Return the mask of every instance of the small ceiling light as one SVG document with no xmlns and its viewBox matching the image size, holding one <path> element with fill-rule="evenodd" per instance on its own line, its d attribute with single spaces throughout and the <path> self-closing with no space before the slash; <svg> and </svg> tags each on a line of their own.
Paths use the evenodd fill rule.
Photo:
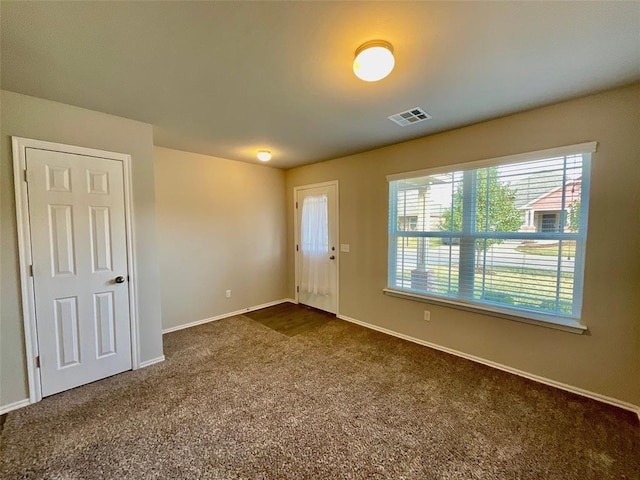
<svg viewBox="0 0 640 480">
<path fill-rule="evenodd" d="M 389 75 L 393 69 L 395 64 L 395 60 L 393 54 L 393 48 L 391 44 L 383 40 L 373 40 L 363 44 L 355 51 L 355 59 L 353 65 L 353 69 L 356 76 L 365 81 L 374 82 L 382 79 Z"/>
<path fill-rule="evenodd" d="M 272 157 L 271 153 L 270 151 L 262 150 L 257 152 L 257 158 L 261 161 L 265 162 L 269 161 Z"/>
</svg>

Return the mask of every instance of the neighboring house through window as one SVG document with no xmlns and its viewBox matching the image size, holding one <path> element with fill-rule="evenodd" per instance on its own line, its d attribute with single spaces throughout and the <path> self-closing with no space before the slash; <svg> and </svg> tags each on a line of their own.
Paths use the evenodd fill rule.
<svg viewBox="0 0 640 480">
<path fill-rule="evenodd" d="M 529 190 L 523 189 L 523 182 L 517 183 L 512 187 L 521 193 L 517 207 L 524 212 L 524 220 L 523 231 L 553 232 L 559 232 L 561 218 L 570 219 L 570 210 L 578 205 L 580 201 L 582 180 L 581 178 L 569 180 L 565 187 L 555 185 L 562 182 L 561 173 L 557 172 L 555 180 L 551 180 L 547 177 L 545 181 L 539 182 L 538 186 Z M 523 200 L 526 201 L 526 197 L 543 189 L 547 189 L 540 196 L 523 204 Z M 531 187 L 530 178 L 527 184 Z"/>
</svg>

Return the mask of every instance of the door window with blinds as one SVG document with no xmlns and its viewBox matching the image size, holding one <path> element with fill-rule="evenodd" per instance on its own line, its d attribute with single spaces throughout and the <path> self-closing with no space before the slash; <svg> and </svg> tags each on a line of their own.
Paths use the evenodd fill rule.
<svg viewBox="0 0 640 480">
<path fill-rule="evenodd" d="M 405 293 L 414 298 L 454 303 L 513 316 L 578 326 L 582 305 L 582 288 L 587 227 L 590 157 L 596 146 L 594 142 L 584 144 L 431 170 L 389 176 L 389 228 L 388 293 Z"/>
</svg>

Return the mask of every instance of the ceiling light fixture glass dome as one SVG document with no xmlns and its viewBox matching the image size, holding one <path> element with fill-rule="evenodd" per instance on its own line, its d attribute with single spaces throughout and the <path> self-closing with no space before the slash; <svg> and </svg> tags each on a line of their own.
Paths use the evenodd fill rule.
<svg viewBox="0 0 640 480">
<path fill-rule="evenodd" d="M 266 150 L 261 150 L 257 152 L 257 158 L 261 161 L 265 162 L 270 160 L 272 157 L 271 152 Z"/>
<path fill-rule="evenodd" d="M 391 44 L 383 40 L 373 40 L 363 44 L 356 50 L 353 65 L 353 70 L 356 76 L 364 81 L 373 82 L 381 80 L 390 74 L 394 67 L 395 61 L 393 54 L 393 48 Z"/>
</svg>

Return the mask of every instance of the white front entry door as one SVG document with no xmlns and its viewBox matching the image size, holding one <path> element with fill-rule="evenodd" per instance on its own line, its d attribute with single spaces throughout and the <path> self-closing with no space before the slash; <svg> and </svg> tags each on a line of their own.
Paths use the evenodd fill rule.
<svg viewBox="0 0 640 480">
<path fill-rule="evenodd" d="M 337 187 L 334 183 L 317 186 L 296 188 L 296 211 L 297 221 L 296 244 L 296 282 L 299 303 L 314 307 L 332 313 L 337 313 L 338 262 L 337 235 Z"/>
<path fill-rule="evenodd" d="M 129 303 L 123 163 L 116 160 L 31 148 L 26 148 L 27 183 L 32 250 L 36 323 L 42 395 L 47 396 L 131 369 L 132 363 Z"/>
</svg>

